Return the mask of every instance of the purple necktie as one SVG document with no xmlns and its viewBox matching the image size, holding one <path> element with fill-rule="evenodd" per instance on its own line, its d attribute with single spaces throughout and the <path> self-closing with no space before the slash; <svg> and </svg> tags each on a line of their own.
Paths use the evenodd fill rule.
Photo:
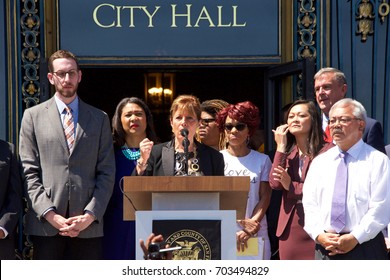
<svg viewBox="0 0 390 280">
<path fill-rule="evenodd" d="M 336 232 L 339 233 L 342 231 L 345 226 L 346 222 L 346 199 L 348 179 L 348 172 L 347 159 L 348 153 L 340 153 L 340 162 L 337 169 L 335 186 L 333 196 L 332 202 L 331 217 L 331 225 Z"/>
</svg>

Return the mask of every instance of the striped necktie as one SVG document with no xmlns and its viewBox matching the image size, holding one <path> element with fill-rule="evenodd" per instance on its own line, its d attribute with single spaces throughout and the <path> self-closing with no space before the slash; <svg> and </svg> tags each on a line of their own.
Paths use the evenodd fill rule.
<svg viewBox="0 0 390 280">
<path fill-rule="evenodd" d="M 74 134 L 74 123 L 72 113 L 70 108 L 68 107 L 65 108 L 66 112 L 64 120 L 64 130 L 67 142 L 69 152 L 71 152 L 73 148 L 75 139 Z"/>
</svg>

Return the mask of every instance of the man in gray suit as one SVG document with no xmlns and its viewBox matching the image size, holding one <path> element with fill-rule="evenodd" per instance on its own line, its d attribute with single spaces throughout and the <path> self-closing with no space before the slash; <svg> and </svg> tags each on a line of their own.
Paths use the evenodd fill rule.
<svg viewBox="0 0 390 280">
<path fill-rule="evenodd" d="M 19 163 L 15 151 L 14 145 L 0 139 L 0 217 L 0 260 L 10 259 L 9 260 L 15 259 L 15 247 L 16 241 L 15 234 L 20 212 L 22 211 L 22 186 L 19 169 Z"/>
<path fill-rule="evenodd" d="M 50 57 L 48 62 L 49 72 L 47 76 L 50 82 L 56 89 L 55 95 L 47 101 L 24 111 L 20 133 L 20 155 L 27 194 L 28 208 L 25 219 L 25 233 L 31 236 L 33 244 L 33 259 L 101 259 L 101 242 L 103 234 L 103 216 L 113 189 L 115 172 L 115 164 L 109 119 L 106 113 L 83 102 L 77 95 L 77 88 L 81 80 L 82 74 L 76 57 L 68 51 L 59 50 Z"/>
</svg>

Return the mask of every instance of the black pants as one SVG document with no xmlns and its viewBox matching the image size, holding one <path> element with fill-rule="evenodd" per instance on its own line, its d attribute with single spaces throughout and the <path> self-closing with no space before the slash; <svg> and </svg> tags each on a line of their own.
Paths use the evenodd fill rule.
<svg viewBox="0 0 390 280">
<path fill-rule="evenodd" d="M 36 260 L 97 260 L 102 259 L 102 237 L 95 238 L 91 238 L 65 237 L 58 235 L 50 237 L 36 236 L 31 236 L 32 241 L 33 245 L 33 259 Z"/>
<path fill-rule="evenodd" d="M 321 245 L 317 244 L 316 245 L 315 259 L 320 260 L 387 260 L 388 258 L 387 254 L 387 250 L 383 234 L 380 232 L 375 238 L 361 244 L 357 244 L 355 248 L 349 252 L 345 254 L 340 254 L 333 256 L 329 256 L 329 251 L 325 250 Z"/>
<path fill-rule="evenodd" d="M 11 233 L 7 238 L 3 239 L 0 239 L 0 260 L 15 260 L 16 258 L 16 253 L 15 248 L 16 250 L 16 245 L 14 237 Z"/>
</svg>

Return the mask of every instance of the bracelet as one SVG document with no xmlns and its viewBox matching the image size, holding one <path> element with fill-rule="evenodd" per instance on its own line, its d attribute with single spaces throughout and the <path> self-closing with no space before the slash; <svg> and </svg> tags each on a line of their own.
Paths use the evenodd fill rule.
<svg viewBox="0 0 390 280">
<path fill-rule="evenodd" d="M 146 163 L 141 163 L 140 159 L 137 160 L 137 165 L 141 167 L 145 167 L 148 165 L 147 161 Z"/>
</svg>

